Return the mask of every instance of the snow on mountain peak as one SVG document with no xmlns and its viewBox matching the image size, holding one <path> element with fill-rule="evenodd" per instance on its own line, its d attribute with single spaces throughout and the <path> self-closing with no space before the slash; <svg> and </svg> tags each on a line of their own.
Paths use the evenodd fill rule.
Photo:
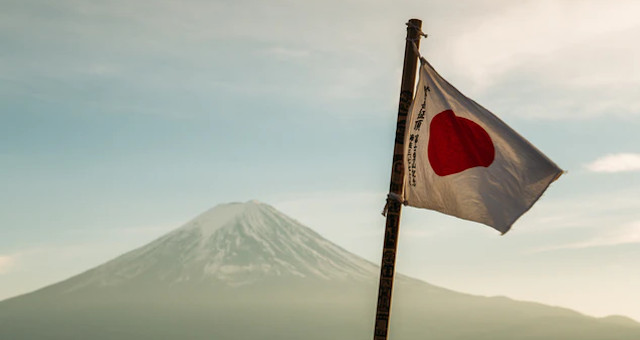
<svg viewBox="0 0 640 340">
<path fill-rule="evenodd" d="M 96 286 L 100 287 L 133 284 L 143 284 L 147 281 L 159 281 L 169 284 L 204 283 L 220 283 L 230 286 L 251 284 L 265 279 L 291 277 L 326 280 L 333 279 L 360 280 L 374 278 L 378 270 L 373 264 L 339 247 L 305 226 L 268 205 L 257 201 L 221 204 L 201 214 L 181 227 L 138 249 L 132 251 L 72 279 L 74 283 L 67 291 Z"/>
<path fill-rule="evenodd" d="M 178 232 L 182 230 L 188 230 L 197 229 L 201 231 L 204 238 L 207 238 L 217 230 L 236 218 L 240 215 L 255 213 L 259 211 L 261 207 L 266 205 L 255 200 L 244 203 L 235 202 L 231 203 L 218 205 L 201 214 L 178 229 L 173 232 Z"/>
</svg>

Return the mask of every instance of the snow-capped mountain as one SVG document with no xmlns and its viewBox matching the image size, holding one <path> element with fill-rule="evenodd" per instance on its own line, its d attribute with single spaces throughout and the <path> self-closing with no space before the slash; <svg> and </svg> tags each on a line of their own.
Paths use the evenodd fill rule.
<svg viewBox="0 0 640 340">
<path fill-rule="evenodd" d="M 80 339 L 104 340 L 213 339 L 223 340 L 268 339 L 293 340 L 371 340 L 377 292 L 378 270 L 376 266 L 328 241 L 310 229 L 266 204 L 252 201 L 216 206 L 177 229 L 148 244 L 74 277 L 34 292 L 0 302 L 0 340 L 57 340 Z M 397 274 L 393 302 L 390 337 L 396 340 L 429 339 L 452 340 L 468 339 L 481 340 L 546 339 L 581 340 L 640 340 L 640 324 L 620 317 L 596 319 L 566 309 L 496 297 L 490 298 L 458 293 Z"/>
<path fill-rule="evenodd" d="M 176 285 L 195 283 L 201 284 L 206 282 L 234 286 L 246 285 L 272 278 L 284 278 L 288 277 L 327 280 L 371 280 L 378 272 L 376 266 L 328 241 L 312 230 L 268 205 L 257 201 L 219 205 L 205 212 L 181 227 L 142 247 L 125 254 L 109 262 L 69 280 L 64 286 L 64 291 L 68 292 L 90 288 L 153 284 Z"/>
</svg>

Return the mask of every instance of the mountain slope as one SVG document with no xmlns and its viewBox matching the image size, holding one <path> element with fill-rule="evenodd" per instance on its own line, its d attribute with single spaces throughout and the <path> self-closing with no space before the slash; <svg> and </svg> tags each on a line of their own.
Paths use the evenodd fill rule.
<svg viewBox="0 0 640 340">
<path fill-rule="evenodd" d="M 0 302 L 0 339 L 320 339 L 370 339 L 373 331 L 378 271 L 376 266 L 328 241 L 313 231 L 265 204 L 256 202 L 221 205 L 209 210 L 183 226 L 152 242 L 82 274 L 30 294 Z M 395 339 L 640 339 L 640 324 L 620 317 L 601 319 L 587 317 L 570 310 L 500 298 L 487 298 L 458 293 L 399 275 L 395 289 L 391 335 Z"/>
<path fill-rule="evenodd" d="M 265 204 L 253 202 L 235 203 L 218 206 L 204 213 L 180 228 L 150 243 L 56 286 L 54 290 L 63 293 L 112 287 L 151 286 L 218 285 L 239 286 L 276 278 L 311 278 L 325 280 L 365 280 L 377 273 L 377 268 L 365 260 L 352 254 L 323 238 L 312 230 Z"/>
</svg>

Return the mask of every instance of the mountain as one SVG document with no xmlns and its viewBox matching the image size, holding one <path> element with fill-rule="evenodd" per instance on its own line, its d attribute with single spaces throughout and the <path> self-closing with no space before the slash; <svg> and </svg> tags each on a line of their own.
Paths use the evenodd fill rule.
<svg viewBox="0 0 640 340">
<path fill-rule="evenodd" d="M 372 337 L 378 277 L 377 266 L 337 246 L 310 229 L 266 204 L 252 201 L 217 206 L 177 229 L 148 244 L 74 277 L 31 293 L 0 302 L 0 339 L 267 339 L 368 339 Z M 499 297 L 488 298 L 458 293 L 398 274 L 396 281 L 390 339 L 410 339 L 640 339 L 640 324 L 620 316 L 599 319 L 585 316 L 571 310 Z"/>
<path fill-rule="evenodd" d="M 223 286 L 234 287 L 253 284 L 259 281 L 301 279 L 365 281 L 378 271 L 375 266 L 328 241 L 312 230 L 265 204 L 253 201 L 245 203 L 235 203 L 217 206 L 177 229 L 145 246 L 123 255 L 107 263 L 48 289 L 51 292 L 69 293 L 127 287 L 161 287 Z"/>
</svg>

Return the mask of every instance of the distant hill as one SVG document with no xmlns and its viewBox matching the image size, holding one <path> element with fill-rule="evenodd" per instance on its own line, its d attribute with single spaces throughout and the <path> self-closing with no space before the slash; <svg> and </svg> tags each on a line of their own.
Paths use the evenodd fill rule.
<svg viewBox="0 0 640 340">
<path fill-rule="evenodd" d="M 31 293 L 0 302 L 0 339 L 14 340 L 61 339 L 116 339 L 120 340 L 169 339 L 243 339 L 368 340 L 372 338 L 378 277 L 377 266 L 337 246 L 305 226 L 265 204 L 253 202 L 218 205 L 177 229 L 144 246 L 72 278 Z M 640 339 L 640 324 L 620 316 L 597 319 L 566 309 L 498 297 L 490 298 L 458 293 L 398 274 L 394 298 L 390 337 L 395 340 L 424 339 L 522 340 L 536 339 L 589 340 Z"/>
</svg>

